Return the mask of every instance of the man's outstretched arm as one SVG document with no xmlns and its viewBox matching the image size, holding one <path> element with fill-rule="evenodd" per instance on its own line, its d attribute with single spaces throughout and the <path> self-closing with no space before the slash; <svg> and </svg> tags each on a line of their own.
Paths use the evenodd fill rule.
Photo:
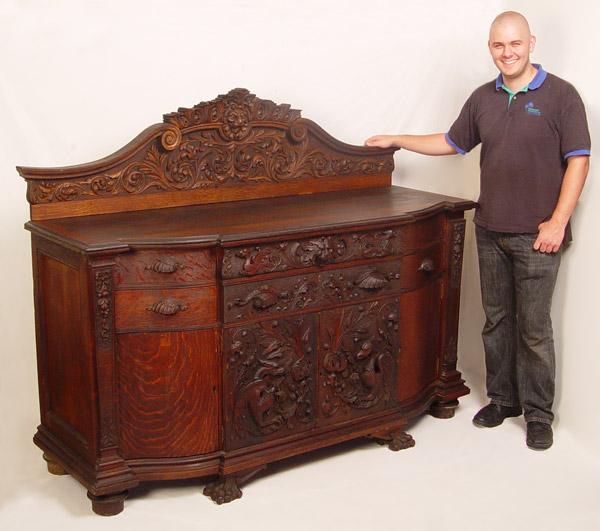
<svg viewBox="0 0 600 531">
<path fill-rule="evenodd" d="M 542 252 L 552 253 L 557 252 L 563 240 L 566 226 L 576 205 L 583 188 L 587 175 L 589 167 L 589 156 L 571 156 L 567 162 L 567 168 L 564 175 L 561 190 L 557 204 L 550 220 L 542 223 L 538 226 L 539 232 L 533 248 Z"/>
<path fill-rule="evenodd" d="M 447 142 L 443 133 L 424 135 L 378 135 L 368 138 L 365 142 L 365 146 L 374 146 L 384 148 L 395 147 L 426 155 L 431 155 L 435 156 L 444 155 L 452 155 L 458 152 Z"/>
</svg>

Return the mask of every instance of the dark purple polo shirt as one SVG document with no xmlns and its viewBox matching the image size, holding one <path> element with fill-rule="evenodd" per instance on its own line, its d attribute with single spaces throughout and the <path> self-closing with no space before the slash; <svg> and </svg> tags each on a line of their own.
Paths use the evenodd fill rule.
<svg viewBox="0 0 600 531">
<path fill-rule="evenodd" d="M 465 103 L 458 117 L 446 135 L 447 142 L 462 155 L 482 143 L 480 159 L 481 177 L 480 195 L 474 222 L 492 231 L 518 233 L 537 233 L 539 224 L 551 217 L 558 200 L 568 157 L 576 155 L 589 155 L 591 146 L 584 106 L 578 93 L 571 84 L 543 70 L 541 65 L 533 65 L 539 71 L 528 86 L 512 96 L 503 87 L 502 76 L 476 89 Z M 570 240 L 570 227 L 566 232 L 566 241 Z"/>
</svg>

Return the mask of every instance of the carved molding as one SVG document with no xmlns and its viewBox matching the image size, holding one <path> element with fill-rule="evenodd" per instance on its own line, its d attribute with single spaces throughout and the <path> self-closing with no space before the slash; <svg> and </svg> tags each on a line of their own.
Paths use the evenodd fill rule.
<svg viewBox="0 0 600 531">
<path fill-rule="evenodd" d="M 377 408 L 385 407 L 395 400 L 397 358 L 400 350 L 398 329 L 399 325 L 399 307 L 398 300 L 386 303 L 378 301 L 361 305 L 323 312 L 320 329 L 319 413 L 324 417 L 337 421 L 346 417 L 361 416 Z"/>
<path fill-rule="evenodd" d="M 452 223 L 451 247 L 450 280 L 451 289 L 459 289 L 461 284 L 463 250 L 465 231 L 465 220 L 459 220 Z"/>
<path fill-rule="evenodd" d="M 345 302 L 359 301 L 377 294 L 401 291 L 400 264 L 397 260 L 376 265 L 324 271 L 288 278 L 273 279 L 262 283 L 255 282 L 227 287 L 225 291 L 225 321 L 230 321 L 262 317 L 283 312 L 301 310 Z"/>
<path fill-rule="evenodd" d="M 228 447 L 234 448 L 257 442 L 267 437 L 306 430 L 314 423 L 314 398 L 315 348 L 316 344 L 314 316 L 308 315 L 302 317 L 260 322 L 254 325 L 227 330 L 224 337 L 226 391 L 233 401 L 232 408 L 227 411 L 233 416 L 228 423 Z"/>
<path fill-rule="evenodd" d="M 403 232 L 399 229 L 385 229 L 385 230 L 317 237 L 298 240 L 260 244 L 248 247 L 230 248 L 224 250 L 222 272 L 223 278 L 234 278 L 320 265 L 346 262 L 351 260 L 401 255 L 403 251 Z"/>
<path fill-rule="evenodd" d="M 96 336 L 98 345 L 105 348 L 110 347 L 111 345 L 113 333 L 113 311 L 112 288 L 112 270 L 110 268 L 95 271 L 96 312 Z"/>
<path fill-rule="evenodd" d="M 99 389 L 100 395 L 100 442 L 101 448 L 108 448 L 117 445 L 115 412 L 113 400 L 114 394 L 114 354 L 113 350 L 114 324 L 113 276 L 112 267 L 103 267 L 101 268 L 94 268 L 93 272 L 95 295 L 95 325 L 97 370 L 100 375 L 99 379 L 102 383 Z"/>
<path fill-rule="evenodd" d="M 300 111 L 291 109 L 287 104 L 277 105 L 271 101 L 259 99 L 245 89 L 235 89 L 211 101 L 201 103 L 190 109 L 181 109 L 164 117 L 166 124 L 158 129 L 142 149 L 109 167 L 90 170 L 86 176 L 63 178 L 56 170 L 48 169 L 46 177 L 42 169 L 20 168 L 21 173 L 27 178 L 35 174 L 35 179 L 28 182 L 28 199 L 31 204 L 40 204 L 107 197 L 136 195 L 164 191 L 178 191 L 292 181 L 336 176 L 392 174 L 393 160 L 390 154 L 360 152 L 360 148 L 354 147 L 355 154 L 333 149 L 309 131 L 321 128 L 300 117 Z"/>
</svg>

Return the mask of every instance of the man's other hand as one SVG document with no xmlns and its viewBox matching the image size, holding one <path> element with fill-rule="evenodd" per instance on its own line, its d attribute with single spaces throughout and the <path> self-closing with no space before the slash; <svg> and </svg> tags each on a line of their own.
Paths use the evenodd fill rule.
<svg viewBox="0 0 600 531">
<path fill-rule="evenodd" d="M 534 250 L 544 253 L 554 253 L 558 251 L 564 238 L 565 229 L 565 225 L 557 221 L 550 219 L 551 220 L 541 223 L 538 227 L 539 232 L 533 246 Z"/>
</svg>

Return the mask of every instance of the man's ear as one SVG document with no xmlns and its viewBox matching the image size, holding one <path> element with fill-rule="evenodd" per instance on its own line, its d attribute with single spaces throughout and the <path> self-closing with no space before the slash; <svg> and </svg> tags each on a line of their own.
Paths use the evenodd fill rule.
<svg viewBox="0 0 600 531">
<path fill-rule="evenodd" d="M 536 42 L 536 37 L 532 35 L 530 37 L 529 52 L 531 53 L 534 51 Z"/>
</svg>

